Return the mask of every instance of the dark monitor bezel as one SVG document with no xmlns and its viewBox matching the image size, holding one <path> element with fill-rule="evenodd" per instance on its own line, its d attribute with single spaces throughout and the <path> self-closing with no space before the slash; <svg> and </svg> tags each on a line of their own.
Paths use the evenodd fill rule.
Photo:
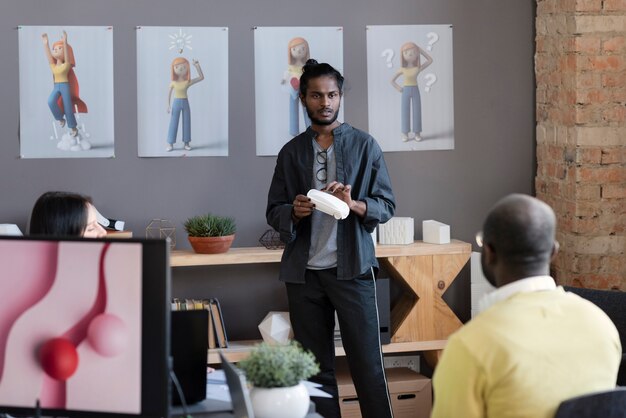
<svg viewBox="0 0 626 418">
<path fill-rule="evenodd" d="M 151 418 L 168 417 L 170 404 L 169 375 L 170 363 L 170 325 L 171 275 L 169 251 L 169 239 L 115 238 L 92 239 L 64 237 L 60 238 L 29 236 L 25 237 L 15 236 L 0 236 L 0 240 L 69 242 L 73 241 L 96 242 L 106 242 L 114 244 L 137 243 L 142 244 L 142 302 L 141 373 L 141 412 L 136 414 L 41 408 L 40 413 L 45 416 L 70 417 L 119 418 Z M 36 416 L 36 406 L 26 408 L 0 405 L 0 413 Z M 158 345 L 145 343 L 159 341 Z M 95 384 L 93 390 L 98 390 Z"/>
</svg>

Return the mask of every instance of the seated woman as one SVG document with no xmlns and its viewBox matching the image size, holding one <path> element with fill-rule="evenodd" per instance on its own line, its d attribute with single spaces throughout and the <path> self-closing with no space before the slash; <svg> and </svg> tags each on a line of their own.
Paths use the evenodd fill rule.
<svg viewBox="0 0 626 418">
<path fill-rule="evenodd" d="M 31 213 L 29 235 L 45 235 L 94 238 L 100 238 L 106 236 L 106 231 L 97 221 L 97 212 L 92 203 L 91 198 L 78 194 L 66 192 L 46 192 L 38 198 Z"/>
</svg>

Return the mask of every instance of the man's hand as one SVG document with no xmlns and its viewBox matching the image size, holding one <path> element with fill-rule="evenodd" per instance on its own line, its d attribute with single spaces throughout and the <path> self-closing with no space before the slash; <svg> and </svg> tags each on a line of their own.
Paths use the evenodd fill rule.
<svg viewBox="0 0 626 418">
<path fill-rule="evenodd" d="M 307 216 L 310 216 L 312 212 L 315 205 L 314 205 L 306 195 L 298 194 L 293 202 L 293 206 L 292 215 L 295 221 L 297 222 L 301 219 Z"/>
<path fill-rule="evenodd" d="M 322 190 L 330 193 L 334 196 L 345 202 L 348 206 L 351 211 L 356 213 L 358 216 L 362 217 L 365 215 L 367 207 L 365 203 L 351 198 L 351 185 L 343 185 L 341 182 L 334 181 L 329 184 Z"/>
</svg>

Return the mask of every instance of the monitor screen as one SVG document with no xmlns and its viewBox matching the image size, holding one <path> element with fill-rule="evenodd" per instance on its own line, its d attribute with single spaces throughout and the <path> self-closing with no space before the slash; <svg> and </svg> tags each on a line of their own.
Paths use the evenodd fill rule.
<svg viewBox="0 0 626 418">
<path fill-rule="evenodd" d="M 4 295 L 0 308 L 0 411 L 11 413 L 33 413 L 38 402 L 44 415 L 76 417 L 167 417 L 169 402 L 169 319 L 170 280 L 168 244 L 163 240 L 119 239 L 109 240 L 0 237 L 0 294 Z"/>
</svg>

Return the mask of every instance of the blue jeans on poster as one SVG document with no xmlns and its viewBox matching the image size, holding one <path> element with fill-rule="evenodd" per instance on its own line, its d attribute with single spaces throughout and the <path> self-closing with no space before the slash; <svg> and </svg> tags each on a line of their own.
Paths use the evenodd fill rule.
<svg viewBox="0 0 626 418">
<path fill-rule="evenodd" d="M 412 132 L 419 134 L 422 130 L 421 104 L 421 100 L 418 86 L 406 86 L 402 88 L 401 105 L 401 132 L 406 135 L 410 130 L 410 118 L 411 100 L 412 102 L 412 115 L 413 127 Z"/>
<path fill-rule="evenodd" d="M 290 95 L 289 118 L 289 133 L 294 136 L 298 135 L 300 133 L 299 124 L 299 111 L 300 101 L 298 93 L 294 88 Z M 305 109 L 303 107 L 303 115 L 306 127 L 310 127 L 311 122 Z"/>
<path fill-rule="evenodd" d="M 54 88 L 48 99 L 48 105 L 55 119 L 58 121 L 62 120 L 64 115 L 69 128 L 76 128 L 77 124 L 73 110 L 73 105 L 70 90 L 70 86 L 68 82 L 62 82 L 60 83 L 54 83 Z M 57 102 L 60 95 L 62 97 L 64 112 L 62 112 Z"/>
<path fill-rule="evenodd" d="M 171 144 L 175 144 L 178 128 L 178 124 L 181 112 L 182 112 L 182 138 L 184 143 L 187 143 L 191 141 L 191 133 L 190 110 L 188 99 L 174 98 L 171 111 L 171 117 L 169 126 L 167 143 Z"/>
</svg>

